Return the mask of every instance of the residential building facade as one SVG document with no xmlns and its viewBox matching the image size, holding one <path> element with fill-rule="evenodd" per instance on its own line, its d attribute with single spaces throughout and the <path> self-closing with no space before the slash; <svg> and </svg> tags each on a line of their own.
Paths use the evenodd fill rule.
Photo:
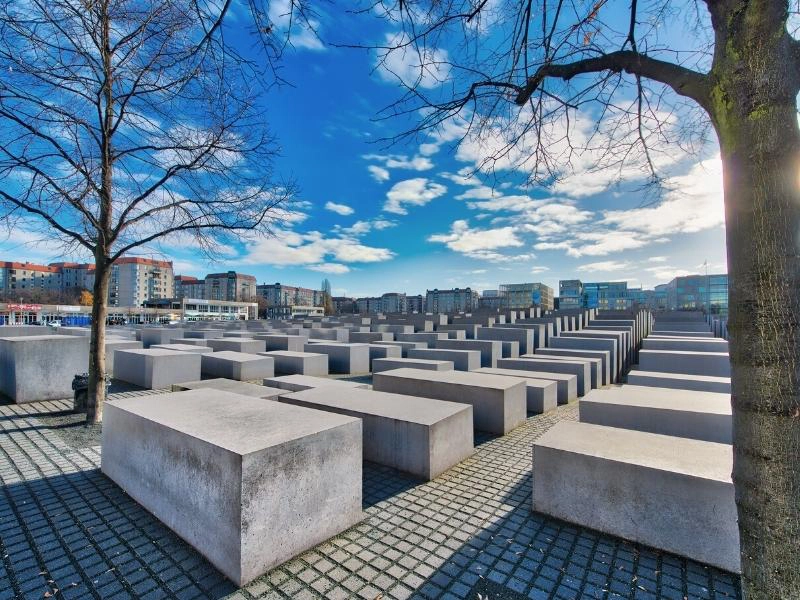
<svg viewBox="0 0 800 600">
<path fill-rule="evenodd" d="M 109 306 L 128 306 L 141 307 L 147 301 L 171 298 L 175 296 L 173 268 L 171 261 L 163 261 L 139 257 L 121 257 L 112 265 L 108 297 Z"/>
<path fill-rule="evenodd" d="M 412 296 L 407 296 L 408 308 L 408 313 L 412 313 L 421 314 L 426 312 L 425 297 L 419 294 Z"/>
<path fill-rule="evenodd" d="M 254 276 L 240 273 L 233 271 L 229 271 L 225 273 L 217 273 L 205 275 L 205 298 L 212 300 L 222 300 L 234 302 L 249 302 L 254 300 L 257 294 L 257 282 Z"/>
<path fill-rule="evenodd" d="M 269 318 L 283 318 L 297 314 L 301 307 L 322 307 L 323 301 L 323 294 L 321 290 L 317 290 L 295 286 L 283 285 L 279 283 L 273 284 L 256 285 L 256 293 L 266 301 L 267 307 L 266 311 Z"/>
<path fill-rule="evenodd" d="M 199 299 L 206 299 L 206 282 L 195 277 L 184 275 L 178 275 L 174 277 L 175 283 L 175 295 L 176 299 L 190 298 Z"/>
<path fill-rule="evenodd" d="M 466 288 L 455 288 L 447 290 L 427 290 L 426 295 L 426 311 L 434 313 L 467 312 L 478 309 L 480 305 L 480 300 L 478 292 L 468 287 Z"/>
<path fill-rule="evenodd" d="M 109 306 L 140 306 L 147 300 L 171 297 L 174 293 L 174 280 L 171 262 L 138 257 L 121 257 L 112 265 L 108 297 Z M 15 295 L 21 292 L 41 291 L 64 292 L 71 290 L 92 290 L 94 286 L 95 270 L 94 265 L 86 264 L 59 262 L 44 266 L 32 263 L 0 262 L 0 292 L 5 297 L 13 299 Z"/>
</svg>

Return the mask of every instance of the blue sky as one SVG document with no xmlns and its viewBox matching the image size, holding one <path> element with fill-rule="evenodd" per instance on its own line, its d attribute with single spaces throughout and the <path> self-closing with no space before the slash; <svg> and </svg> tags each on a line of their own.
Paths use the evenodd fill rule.
<svg viewBox="0 0 800 600">
<path fill-rule="evenodd" d="M 616 184 L 617 171 L 594 171 L 597 156 L 587 151 L 556 185 L 525 188 L 525 172 L 513 161 L 493 175 L 479 174 L 467 177 L 499 141 L 490 137 L 456 144 L 459 122 L 433 136 L 423 136 L 390 146 L 378 141 L 404 130 L 410 123 L 400 119 L 376 120 L 380 110 L 395 100 L 401 91 L 394 76 L 378 65 L 375 52 L 324 46 L 308 32 L 299 32 L 284 58 L 282 75 L 292 84 L 271 90 L 262 103 L 282 151 L 275 170 L 294 178 L 300 186 L 299 201 L 287 223 L 277 229 L 277 237 L 223 247 L 221 260 L 209 264 L 188 248 L 164 245 L 163 252 L 175 262 L 175 273 L 202 276 L 207 272 L 234 269 L 255 275 L 259 283 L 281 283 L 318 287 L 323 277 L 329 278 L 335 295 L 361 296 L 393 291 L 424 294 L 426 289 L 471 286 L 480 290 L 496 288 L 498 284 L 541 281 L 557 289 L 558 279 L 626 280 L 649 288 L 681 274 L 703 272 L 705 260 L 711 272 L 725 272 L 724 221 L 720 167 L 715 147 L 704 148 L 701 157 L 685 155 L 676 149 L 665 152 L 662 163 L 667 185 L 657 204 L 641 190 L 642 172 L 634 166 L 621 172 L 622 183 Z M 24 245 L 24 234 L 0 242 L 0 254 L 5 260 L 58 261 L 58 252 L 42 244 Z M 354 33 L 352 21 L 321 14 L 319 28 L 322 35 L 344 39 Z M 370 21 L 360 38 L 379 39 L 392 32 L 389 24 Z M 571 126 L 578 136 L 591 132 L 594 115 L 588 110 Z M 413 56 L 393 58 L 396 73 L 414 73 Z M 243 15 L 236 11 L 228 25 L 229 35 L 242 35 Z"/>
</svg>

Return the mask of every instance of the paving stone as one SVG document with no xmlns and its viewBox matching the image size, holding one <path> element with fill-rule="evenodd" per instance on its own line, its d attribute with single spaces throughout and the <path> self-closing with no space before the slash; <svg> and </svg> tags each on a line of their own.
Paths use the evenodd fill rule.
<svg viewBox="0 0 800 600">
<path fill-rule="evenodd" d="M 198 554 L 99 473 L 99 430 L 78 438 L 57 427 L 47 413 L 69 410 L 70 401 L 51 402 L 0 406 L 0 541 L 0 598 L 42 597 L 51 578 L 63 598 L 332 598 L 475 598 L 478 588 L 499 598 L 660 598 L 741 598 L 738 577 L 682 558 L 658 552 L 530 512 L 530 449 L 532 442 L 560 419 L 577 419 L 577 404 L 562 406 L 548 414 L 531 416 L 524 425 L 504 437 L 476 434 L 476 454 L 432 482 L 422 482 L 384 466 L 364 463 L 364 522 L 265 575 L 239 591 Z M 159 392 L 127 390 L 116 397 L 128 397 Z"/>
</svg>

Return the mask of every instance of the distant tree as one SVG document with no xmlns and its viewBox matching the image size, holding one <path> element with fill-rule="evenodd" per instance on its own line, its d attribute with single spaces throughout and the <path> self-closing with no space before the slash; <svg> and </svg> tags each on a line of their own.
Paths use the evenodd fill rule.
<svg viewBox="0 0 800 600">
<path fill-rule="evenodd" d="M 262 296 L 256 295 L 254 299 L 258 306 L 257 311 L 258 309 L 258 318 L 266 318 L 267 314 L 267 310 L 269 307 L 268 301 Z"/>
<path fill-rule="evenodd" d="M 798 4 L 787 0 L 710 0 L 612 3 L 604 1 L 526 0 L 519 2 L 489 2 L 485 0 L 388 0 L 366 5 L 363 15 L 377 15 L 390 22 L 397 35 L 370 46 L 386 69 L 396 73 L 404 94 L 389 111 L 402 116 L 419 115 L 421 120 L 410 134 L 450 129 L 451 139 L 467 138 L 484 151 L 483 169 L 510 164 L 528 170 L 530 183 L 551 184 L 568 171 L 571 161 L 587 151 L 598 167 L 639 169 L 653 181 L 660 180 L 659 157 L 667 147 L 690 151 L 704 141 L 710 123 L 716 133 L 722 157 L 730 295 L 729 318 L 733 419 L 733 476 L 739 520 L 744 593 L 747 598 L 800 598 L 800 377 L 800 131 L 796 104 L 800 85 L 800 44 L 788 19 L 798 16 Z M 599 117 L 595 131 L 586 140 L 576 137 L 574 123 L 580 109 Z"/>
<path fill-rule="evenodd" d="M 90 291 L 86 290 L 82 290 L 80 294 L 79 303 L 82 306 L 93 306 L 93 295 Z"/>
<path fill-rule="evenodd" d="M 323 303 L 324 313 L 326 315 L 331 315 L 335 313 L 332 298 L 331 284 L 327 278 L 324 278 L 321 285 Z"/>
<path fill-rule="evenodd" d="M 210 253 L 234 231 L 267 234 L 293 194 L 290 186 L 274 183 L 270 170 L 275 150 L 262 119 L 263 110 L 256 105 L 263 75 L 226 43 L 221 24 L 232 0 L 217 3 L 197 0 L 0 0 L 0 220 L 10 226 L 25 227 L 63 242 L 68 252 L 79 249 L 93 256 L 96 269 L 93 296 L 88 421 L 100 422 L 105 391 L 105 329 L 111 268 L 115 260 L 132 251 L 153 252 L 152 243 L 168 238 Z"/>
</svg>

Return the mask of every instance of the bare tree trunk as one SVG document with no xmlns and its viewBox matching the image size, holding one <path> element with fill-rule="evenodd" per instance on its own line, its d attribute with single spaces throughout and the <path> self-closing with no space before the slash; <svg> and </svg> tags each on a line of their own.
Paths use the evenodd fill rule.
<svg viewBox="0 0 800 600">
<path fill-rule="evenodd" d="M 103 404 L 105 400 L 106 381 L 105 343 L 108 308 L 108 294 L 112 265 L 106 257 L 96 255 L 96 264 L 95 279 L 93 291 L 94 301 L 92 307 L 92 316 L 89 363 L 89 388 L 87 414 L 87 424 L 102 422 Z"/>
<path fill-rule="evenodd" d="M 800 598 L 800 413 L 800 251 L 800 189 L 798 178 L 800 163 L 800 135 L 793 101 L 791 105 L 748 114 L 729 114 L 725 124 L 717 123 L 723 156 L 730 297 L 729 327 L 732 368 L 732 400 L 734 423 L 734 479 L 739 520 L 745 598 Z"/>
</svg>

